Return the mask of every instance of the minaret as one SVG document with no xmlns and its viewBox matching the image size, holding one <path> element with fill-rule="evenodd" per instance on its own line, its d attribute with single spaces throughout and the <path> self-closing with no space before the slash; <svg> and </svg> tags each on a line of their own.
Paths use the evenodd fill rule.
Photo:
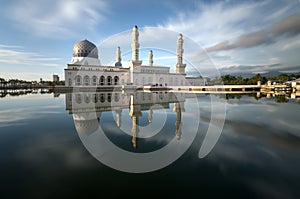
<svg viewBox="0 0 300 199">
<path fill-rule="evenodd" d="M 120 47 L 117 47 L 116 54 L 116 61 L 115 66 L 121 67 L 122 66 L 121 59 L 121 52 Z"/>
<path fill-rule="evenodd" d="M 131 46 L 132 48 L 132 57 L 131 64 L 133 67 L 140 66 L 141 66 L 142 62 L 143 61 L 139 60 L 139 46 L 140 48 L 139 40 L 139 36 L 138 27 L 135 25 L 132 30 L 132 42 Z"/>
<path fill-rule="evenodd" d="M 149 66 L 153 66 L 153 52 L 151 49 L 149 52 Z"/>
<path fill-rule="evenodd" d="M 175 72 L 181 74 L 185 74 L 185 70 L 186 64 L 183 64 L 183 51 L 184 53 L 183 44 L 183 35 L 181 34 L 179 34 L 177 42 L 177 63 L 175 65 Z"/>
<path fill-rule="evenodd" d="M 116 62 L 121 62 L 121 52 L 120 47 L 117 47 L 116 56 Z"/>
</svg>

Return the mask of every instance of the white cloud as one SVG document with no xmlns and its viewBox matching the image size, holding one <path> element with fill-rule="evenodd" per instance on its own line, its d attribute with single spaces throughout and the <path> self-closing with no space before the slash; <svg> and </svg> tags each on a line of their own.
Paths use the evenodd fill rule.
<svg viewBox="0 0 300 199">
<path fill-rule="evenodd" d="M 45 1 L 36 0 L 26 1 L 17 0 L 12 3 L 10 8 L 8 9 L 7 16 L 16 22 L 18 27 L 30 33 L 44 37 L 57 38 L 73 35 L 83 31 L 94 29 L 97 24 L 105 20 L 105 16 L 108 12 L 108 7 L 107 3 L 103 1 L 91 0 L 87 2 L 76 0 L 67 0 L 63 1 L 59 0 Z"/>
<path fill-rule="evenodd" d="M 180 13 L 174 18 L 170 18 L 167 23 L 159 25 L 171 30 L 182 32 L 185 36 L 186 35 L 205 46 L 210 45 L 217 43 L 226 39 L 233 38 L 245 32 L 244 27 L 237 26 L 238 24 L 248 20 L 253 14 L 258 7 L 262 5 L 262 3 L 241 3 L 237 5 L 232 6 L 228 6 L 225 2 L 220 2 L 215 4 L 207 4 L 199 3 L 195 11 L 184 13 Z"/>
<path fill-rule="evenodd" d="M 278 24 L 278 22 L 293 15 L 299 13 L 300 4 L 297 2 L 277 0 L 279 1 L 248 1 L 246 2 L 222 1 L 215 3 L 210 3 L 198 2 L 194 10 L 183 11 L 172 17 L 165 23 L 160 24 L 159 27 L 165 28 L 183 33 L 183 35 L 189 37 L 205 48 L 216 45 L 220 48 L 231 43 L 243 35 L 247 35 L 254 32 L 259 32 L 267 27 Z M 276 63 L 283 63 L 282 67 L 293 66 L 298 58 L 296 51 L 299 46 L 296 36 L 292 38 L 286 37 L 278 37 L 274 42 L 269 44 L 269 46 L 263 45 L 257 47 L 253 45 L 252 49 L 237 49 L 225 50 L 221 52 L 208 53 L 218 68 L 243 65 L 270 65 Z M 290 51 L 283 52 L 285 49 Z"/>
<path fill-rule="evenodd" d="M 0 48 L 10 48 L 8 49 L 13 48 L 25 48 L 23 46 L 15 45 L 10 45 L 0 44 Z"/>
<path fill-rule="evenodd" d="M 5 125 L 13 125 L 17 123 L 22 124 L 26 124 L 21 122 L 30 119 L 39 118 L 43 115 L 48 114 L 54 114 L 61 113 L 58 111 L 54 109 L 58 109 L 62 108 L 62 106 L 56 105 L 48 105 L 50 106 L 46 106 L 35 108 L 37 107 L 22 108 L 10 109 L 0 110 L 0 126 Z M 40 96 L 35 96 L 38 98 L 33 100 L 40 100 L 46 98 L 44 97 L 40 98 Z M 23 101 L 24 100 L 28 99 L 28 98 L 28 96 L 24 95 L 26 96 L 21 96 Z M 13 100 L 13 97 L 10 97 L 9 101 Z M 32 99 L 33 98 L 29 98 L 31 101 Z M 20 100 L 20 98 L 17 99 Z M 37 112 L 38 109 L 38 114 Z"/>
<path fill-rule="evenodd" d="M 300 39 L 297 40 L 292 42 L 288 42 L 284 44 L 280 50 L 282 51 L 286 51 L 291 49 L 298 48 L 300 47 Z"/>
<path fill-rule="evenodd" d="M 45 57 L 41 54 L 34 52 L 28 52 L 24 51 L 22 47 L 20 46 L 16 49 L 15 50 L 16 46 L 2 45 L 0 45 L 0 63 L 13 64 L 25 65 L 34 66 L 62 67 L 59 63 L 60 60 L 61 62 L 61 58 L 47 57 Z"/>
<path fill-rule="evenodd" d="M 20 79 L 29 81 L 34 80 L 39 81 L 40 77 L 44 80 L 52 80 L 52 74 L 57 74 L 61 77 L 64 77 L 63 72 L 61 69 L 64 65 L 65 61 L 61 58 L 53 57 L 47 57 L 42 54 L 34 52 L 26 52 L 24 47 L 20 46 L 10 45 L 4 45 L 0 44 L 0 66 L 1 72 L 0 77 L 7 79 Z M 19 67 L 15 67 L 16 64 Z"/>
</svg>

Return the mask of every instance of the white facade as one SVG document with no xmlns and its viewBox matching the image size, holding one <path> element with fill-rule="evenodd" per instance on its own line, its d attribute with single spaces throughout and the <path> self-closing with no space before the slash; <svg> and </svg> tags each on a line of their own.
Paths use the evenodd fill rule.
<svg viewBox="0 0 300 199">
<path fill-rule="evenodd" d="M 153 54 L 151 50 L 149 53 L 148 65 L 142 65 L 142 60 L 139 60 L 139 42 L 138 40 L 139 34 L 137 26 L 134 26 L 132 32 L 132 60 L 129 68 L 123 68 L 121 61 L 121 52 L 120 47 L 117 47 L 116 56 L 116 61 L 115 66 L 102 66 L 98 57 L 98 50 L 95 45 L 87 40 L 80 41 L 75 44 L 73 50 L 73 57 L 65 70 L 65 86 L 73 87 L 78 86 L 99 86 L 130 85 L 142 86 L 146 85 L 159 86 L 184 86 L 187 84 L 185 70 L 186 64 L 182 64 L 183 51 L 183 36 L 180 34 L 177 41 L 177 62 L 175 65 L 175 73 L 170 73 L 170 67 L 162 66 L 153 66 Z"/>
</svg>

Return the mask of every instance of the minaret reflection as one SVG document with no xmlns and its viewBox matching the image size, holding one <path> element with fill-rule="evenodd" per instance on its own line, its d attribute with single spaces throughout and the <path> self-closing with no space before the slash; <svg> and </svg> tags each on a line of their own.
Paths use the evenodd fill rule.
<svg viewBox="0 0 300 199">
<path fill-rule="evenodd" d="M 143 115 L 142 114 L 141 110 L 141 106 L 139 105 L 134 104 L 134 95 L 131 95 L 130 98 L 130 110 L 129 115 L 131 116 L 132 120 L 132 143 L 134 148 L 138 147 L 137 146 L 137 136 L 139 132 L 139 116 Z"/>
<path fill-rule="evenodd" d="M 118 127 L 121 127 L 122 123 L 121 116 L 122 118 L 122 109 L 117 110 L 115 111 L 116 113 L 116 122 Z"/>
<path fill-rule="evenodd" d="M 174 103 L 173 111 L 176 112 L 176 121 L 175 123 L 176 131 L 175 133 L 177 140 L 180 140 L 182 133 L 181 126 L 182 128 L 182 112 L 185 112 L 184 105 L 184 103 L 182 102 L 178 102 Z"/>
<path fill-rule="evenodd" d="M 181 128 L 182 126 L 182 112 L 185 112 L 184 106 L 186 94 L 182 93 L 160 92 L 147 93 L 141 92 L 129 93 L 120 93 L 98 92 L 94 93 L 82 92 L 74 93 L 67 93 L 65 98 L 66 102 L 66 108 L 73 117 L 76 129 L 78 133 L 83 134 L 90 135 L 102 128 L 98 125 L 101 125 L 101 113 L 110 111 L 115 113 L 115 122 L 116 126 L 122 130 L 126 129 L 127 124 L 121 129 L 122 123 L 122 117 L 130 117 L 131 125 L 129 123 L 129 132 L 131 129 L 132 137 L 132 145 L 135 149 L 138 145 L 138 134 L 141 133 L 139 124 L 142 119 L 142 111 L 148 112 L 148 121 L 148 125 L 155 125 L 150 127 L 156 128 L 154 121 L 154 110 L 159 110 L 164 109 L 169 110 L 171 104 L 174 104 L 173 111 L 176 115 L 175 126 L 175 135 L 178 140 L 181 138 L 182 132 Z M 122 115 L 123 109 L 129 109 L 129 115 Z M 171 117 L 167 117 L 167 121 L 162 125 L 167 125 L 167 123 Z M 161 117 L 161 114 L 156 116 Z M 126 118 L 125 121 L 129 121 Z"/>
<path fill-rule="evenodd" d="M 148 122 L 151 123 L 152 123 L 153 111 L 151 107 L 149 109 L 148 118 Z"/>
</svg>

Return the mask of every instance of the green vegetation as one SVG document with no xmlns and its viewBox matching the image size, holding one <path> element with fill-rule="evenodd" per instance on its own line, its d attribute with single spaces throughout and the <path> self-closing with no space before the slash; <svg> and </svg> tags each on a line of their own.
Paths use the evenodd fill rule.
<svg viewBox="0 0 300 199">
<path fill-rule="evenodd" d="M 275 98 L 277 103 L 287 103 L 289 101 L 286 97 L 285 95 L 276 95 Z"/>
<path fill-rule="evenodd" d="M 256 85 L 258 81 L 261 81 L 261 84 L 266 84 L 268 80 L 273 81 L 275 81 L 281 83 L 295 79 L 296 79 L 300 77 L 300 75 L 295 75 L 293 74 L 289 75 L 285 74 L 281 74 L 277 76 L 267 78 L 259 74 L 257 74 L 254 76 L 250 78 L 244 78 L 241 76 L 233 76 L 228 74 L 226 75 L 220 77 L 222 78 L 216 78 L 212 80 L 208 79 L 208 84 L 211 85 L 218 85 L 222 84 L 227 85 Z"/>
</svg>

